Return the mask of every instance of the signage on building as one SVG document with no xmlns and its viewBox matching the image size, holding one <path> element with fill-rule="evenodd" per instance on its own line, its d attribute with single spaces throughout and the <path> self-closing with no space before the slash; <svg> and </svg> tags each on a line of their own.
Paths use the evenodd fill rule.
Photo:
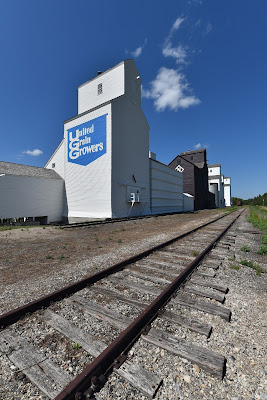
<svg viewBox="0 0 267 400">
<path fill-rule="evenodd" d="M 68 140 L 68 162 L 69 162 L 85 166 L 89 164 L 106 153 L 106 121 L 107 113 L 101 116 L 76 126 L 72 128 L 67 130 Z"/>
<path fill-rule="evenodd" d="M 184 169 L 182 166 L 178 165 L 177 165 L 175 169 L 177 171 L 181 173 L 185 170 Z"/>
</svg>

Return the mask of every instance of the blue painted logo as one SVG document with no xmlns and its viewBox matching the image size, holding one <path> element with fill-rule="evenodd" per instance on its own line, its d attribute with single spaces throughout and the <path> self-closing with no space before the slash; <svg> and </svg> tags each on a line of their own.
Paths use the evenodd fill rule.
<svg viewBox="0 0 267 400">
<path fill-rule="evenodd" d="M 107 113 L 101 116 L 84 123 L 76 126 L 68 130 L 68 162 L 69 162 L 85 166 L 92 162 L 106 153 L 106 119 Z"/>
</svg>

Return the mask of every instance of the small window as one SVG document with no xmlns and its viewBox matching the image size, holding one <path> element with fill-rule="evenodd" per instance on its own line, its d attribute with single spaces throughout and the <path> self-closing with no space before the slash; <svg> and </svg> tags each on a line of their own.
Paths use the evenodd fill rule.
<svg viewBox="0 0 267 400">
<path fill-rule="evenodd" d="M 98 95 L 102 94 L 103 90 L 102 87 L 102 83 L 101 83 L 99 84 L 98 85 Z"/>
<path fill-rule="evenodd" d="M 52 163 L 52 168 L 55 168 L 55 163 Z"/>
<path fill-rule="evenodd" d="M 210 169 L 210 173 L 212 173 L 212 169 Z"/>
</svg>

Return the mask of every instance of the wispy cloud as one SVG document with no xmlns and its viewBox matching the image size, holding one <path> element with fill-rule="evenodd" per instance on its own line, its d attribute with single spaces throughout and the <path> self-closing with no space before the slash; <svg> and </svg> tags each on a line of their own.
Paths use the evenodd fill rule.
<svg viewBox="0 0 267 400">
<path fill-rule="evenodd" d="M 166 57 L 171 56 L 169 57 L 173 57 L 176 61 L 177 64 L 184 64 L 186 60 L 187 54 L 186 50 L 185 49 L 182 45 L 178 45 L 177 47 L 172 47 L 172 46 L 171 42 L 167 42 L 169 43 L 166 43 L 162 50 L 162 54 Z"/>
<path fill-rule="evenodd" d="M 157 112 L 163 111 L 166 109 L 168 109 L 176 111 L 180 108 L 185 109 L 191 106 L 199 104 L 200 100 L 192 94 L 192 92 L 184 74 L 174 69 L 162 67 L 159 70 L 155 80 L 150 83 L 151 89 L 149 90 L 142 90 L 142 97 L 154 99 L 154 104 Z"/>
<path fill-rule="evenodd" d="M 25 154 L 36 157 L 36 156 L 40 156 L 42 153 L 43 155 L 43 151 L 38 149 L 33 149 L 35 150 L 27 150 L 22 152 L 22 154 Z"/>
<path fill-rule="evenodd" d="M 143 44 L 143 45 L 140 46 L 135 49 L 136 50 L 130 51 L 126 51 L 127 54 L 130 54 L 135 58 L 139 57 L 141 55 L 144 48 L 147 42 L 147 40 L 146 38 Z"/>
<path fill-rule="evenodd" d="M 213 27 L 211 23 L 208 23 L 205 30 L 203 34 L 205 37 L 207 35 L 212 31 Z"/>
<path fill-rule="evenodd" d="M 185 62 L 187 55 L 186 49 L 180 44 L 177 46 L 173 46 L 171 39 L 172 39 L 174 32 L 178 30 L 183 22 L 186 20 L 182 17 L 178 17 L 173 24 L 167 37 L 164 42 L 162 50 L 162 54 L 166 57 L 171 57 L 175 59 L 177 64 L 181 64 L 185 63 Z"/>
<path fill-rule="evenodd" d="M 192 147 L 197 150 L 198 149 L 204 148 L 208 148 L 208 145 L 202 144 L 200 142 L 196 144 Z"/>
</svg>

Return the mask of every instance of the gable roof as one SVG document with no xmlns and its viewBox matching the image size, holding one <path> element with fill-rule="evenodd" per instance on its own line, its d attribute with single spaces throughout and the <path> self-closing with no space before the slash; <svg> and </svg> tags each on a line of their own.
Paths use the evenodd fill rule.
<svg viewBox="0 0 267 400">
<path fill-rule="evenodd" d="M 0 174 L 6 175 L 23 176 L 32 177 L 36 177 L 50 179 L 57 179 L 62 180 L 62 179 L 54 170 L 37 167 L 26 165 L 7 162 L 0 161 Z"/>
</svg>

